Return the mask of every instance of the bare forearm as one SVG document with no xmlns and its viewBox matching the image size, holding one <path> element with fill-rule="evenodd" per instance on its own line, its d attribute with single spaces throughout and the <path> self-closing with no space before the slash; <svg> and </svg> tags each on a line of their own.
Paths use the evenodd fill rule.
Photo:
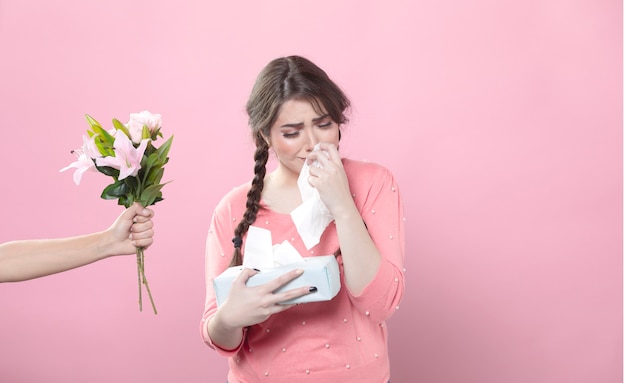
<svg viewBox="0 0 626 383">
<path fill-rule="evenodd" d="M 112 244 L 106 240 L 106 236 L 104 232 L 68 238 L 13 241 L 0 245 L 0 282 L 12 282 L 31 279 L 79 267 L 107 257 L 112 255 Z"/>
</svg>

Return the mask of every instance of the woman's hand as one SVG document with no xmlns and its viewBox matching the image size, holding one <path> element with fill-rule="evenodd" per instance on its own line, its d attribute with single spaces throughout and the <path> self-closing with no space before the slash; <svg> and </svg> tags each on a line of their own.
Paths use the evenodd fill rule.
<svg viewBox="0 0 626 383">
<path fill-rule="evenodd" d="M 346 173 L 335 145 L 327 143 L 320 143 L 320 151 L 312 151 L 307 158 L 308 164 L 316 160 L 321 164 L 322 168 L 311 166 L 310 170 L 309 183 L 318 190 L 320 197 L 334 218 L 342 256 L 345 283 L 352 293 L 358 295 L 374 278 L 378 270 L 381 260 L 381 256 L 369 233 L 352 197 Z"/>
<path fill-rule="evenodd" d="M 317 288 L 309 287 L 302 287 L 278 293 L 273 292 L 303 274 L 303 270 L 299 269 L 291 271 L 263 285 L 250 287 L 246 286 L 247 280 L 259 272 L 252 269 L 245 268 L 233 282 L 229 295 L 209 322 L 207 326 L 208 334 L 213 343 L 224 349 L 233 350 L 239 346 L 243 339 L 243 328 L 260 323 L 268 319 L 272 315 L 290 309 L 295 304 L 278 304 L 281 302 L 315 292 Z"/>
<path fill-rule="evenodd" d="M 262 285 L 250 287 L 246 286 L 247 280 L 259 272 L 245 267 L 233 282 L 228 297 L 219 309 L 218 314 L 225 327 L 238 329 L 263 322 L 272 315 L 287 310 L 296 304 L 278 304 L 285 301 L 312 293 L 310 286 L 297 288 L 282 292 L 274 293 L 278 289 L 302 275 L 303 269 L 292 270 Z"/>
<path fill-rule="evenodd" d="M 318 190 L 321 199 L 324 203 L 333 217 L 337 217 L 348 212 L 353 213 L 355 208 L 351 194 L 347 177 L 337 148 L 334 144 L 326 143 L 320 143 L 320 149 L 310 153 L 307 158 L 307 163 L 310 164 L 317 160 L 322 167 L 312 166 L 309 167 L 309 176 L 308 180 L 311 185 Z"/>
</svg>

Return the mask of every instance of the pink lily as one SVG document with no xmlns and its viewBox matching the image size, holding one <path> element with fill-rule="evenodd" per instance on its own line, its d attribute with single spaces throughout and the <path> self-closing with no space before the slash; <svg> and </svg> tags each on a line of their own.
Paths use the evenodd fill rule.
<svg viewBox="0 0 626 383">
<path fill-rule="evenodd" d="M 79 185 L 83 175 L 87 170 L 95 171 L 95 166 L 93 158 L 101 156 L 100 155 L 95 145 L 93 137 L 91 138 L 83 135 L 83 146 L 71 152 L 77 156 L 77 160 L 66 167 L 60 170 L 60 172 L 73 168 L 76 168 L 73 177 L 74 182 Z"/>
<path fill-rule="evenodd" d="M 110 156 L 96 159 L 97 166 L 108 166 L 119 170 L 120 172 L 118 179 L 121 180 L 126 178 L 129 176 L 136 176 L 141 166 L 141 160 L 145 151 L 149 139 L 142 140 L 139 147 L 135 148 L 129 138 L 124 134 L 115 134 L 114 148 L 115 156 Z"/>
<path fill-rule="evenodd" d="M 83 135 L 83 145 L 82 150 L 88 157 L 92 159 L 100 157 L 102 157 L 102 155 L 97 147 L 95 143 L 95 136 L 89 137 Z"/>
</svg>

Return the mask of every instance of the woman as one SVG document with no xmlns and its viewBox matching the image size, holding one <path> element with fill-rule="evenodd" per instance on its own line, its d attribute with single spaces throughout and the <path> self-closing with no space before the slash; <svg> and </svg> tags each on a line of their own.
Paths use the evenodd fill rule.
<svg viewBox="0 0 626 383">
<path fill-rule="evenodd" d="M 349 107 L 349 101 L 339 87 L 330 80 L 324 71 L 305 58 L 292 56 L 273 60 L 260 72 L 247 105 L 249 122 L 256 145 L 253 182 L 236 187 L 222 199 L 214 212 L 208 237 L 206 262 L 207 296 L 201 331 L 204 341 L 221 354 L 229 357 L 228 383 L 267 381 L 276 382 L 387 382 L 390 375 L 385 322 L 397 308 L 403 293 L 404 224 L 398 187 L 391 173 L 380 165 L 343 159 L 339 155 L 340 128 L 347 120 L 345 113 Z M 336 254 L 340 269 L 342 288 L 332 301 L 292 305 L 278 305 L 281 301 L 316 292 L 316 286 L 307 286 L 274 294 L 275 290 L 301 274 L 303 270 L 294 270 L 262 286 L 247 287 L 244 282 L 258 271 L 245 268 L 235 280 L 226 301 L 217 307 L 211 280 L 231 265 L 240 265 L 245 257 L 244 239 L 249 226 L 254 225 L 271 230 L 273 244 L 287 240 L 304 256 Z M 308 250 L 303 243 L 289 213 L 302 203 L 297 182 L 305 161 L 310 164 L 317 162 L 321 167 L 311 166 L 308 181 L 316 190 L 334 220 L 323 233 L 318 244 Z M 278 159 L 276 170 L 265 173 L 270 149 Z M 228 256 L 234 244 L 233 258 Z M 320 150 L 313 150 L 318 143 Z"/>
</svg>

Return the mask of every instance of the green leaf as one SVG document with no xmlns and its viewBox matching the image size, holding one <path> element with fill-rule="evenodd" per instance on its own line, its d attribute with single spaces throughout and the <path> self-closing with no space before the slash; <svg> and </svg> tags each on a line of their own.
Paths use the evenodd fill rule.
<svg viewBox="0 0 626 383">
<path fill-rule="evenodd" d="M 145 153 L 143 157 L 140 164 L 141 168 L 139 169 L 138 176 L 142 181 L 144 184 L 146 181 L 146 176 L 150 171 L 152 169 L 154 160 L 150 157 L 157 156 L 154 154 L 147 156 Z"/>
<path fill-rule="evenodd" d="M 101 198 L 109 200 L 118 198 L 122 196 L 126 195 L 129 190 L 128 186 L 123 180 L 119 181 L 119 180 L 114 183 L 107 186 L 103 191 L 101 195 Z"/>
<path fill-rule="evenodd" d="M 110 176 L 117 180 L 119 176 L 119 170 L 116 169 L 111 167 L 105 166 L 96 166 L 96 169 L 103 174 Z"/>
<path fill-rule="evenodd" d="M 174 136 L 171 136 L 170 138 L 157 149 L 157 153 L 163 164 L 165 164 L 167 160 L 167 156 L 171 147 L 172 141 Z"/>
<path fill-rule="evenodd" d="M 154 152 L 149 155 L 146 159 L 145 164 L 142 164 L 142 167 L 150 168 L 156 166 L 162 166 L 158 153 Z"/>
<path fill-rule="evenodd" d="M 163 176 L 164 172 L 164 168 L 160 167 L 156 168 L 156 167 L 151 169 L 151 171 L 147 174 L 145 183 L 151 185 L 155 184 L 159 184 Z"/>
<path fill-rule="evenodd" d="M 122 197 L 118 200 L 118 204 L 123 205 L 127 208 L 134 204 L 135 200 L 134 196 L 132 194 L 128 194 L 128 195 Z"/>
<path fill-rule="evenodd" d="M 129 191 L 136 191 L 136 190 L 138 187 L 138 182 L 136 178 L 134 177 L 128 177 L 124 179 Z"/>
<path fill-rule="evenodd" d="M 131 206 L 132 204 L 132 202 L 129 203 L 128 200 L 129 202 L 128 198 L 125 197 L 127 196 L 120 196 L 118 200 L 118 205 L 122 205 L 126 207 L 127 208 Z"/>
<path fill-rule="evenodd" d="M 166 184 L 154 184 L 147 187 L 143 192 L 139 200 L 143 207 L 149 206 L 155 203 L 157 198 L 161 196 L 161 188 Z"/>
<path fill-rule="evenodd" d="M 156 197 L 153 203 L 152 203 L 153 205 L 159 202 L 164 200 L 160 194 L 157 198 Z"/>
</svg>

